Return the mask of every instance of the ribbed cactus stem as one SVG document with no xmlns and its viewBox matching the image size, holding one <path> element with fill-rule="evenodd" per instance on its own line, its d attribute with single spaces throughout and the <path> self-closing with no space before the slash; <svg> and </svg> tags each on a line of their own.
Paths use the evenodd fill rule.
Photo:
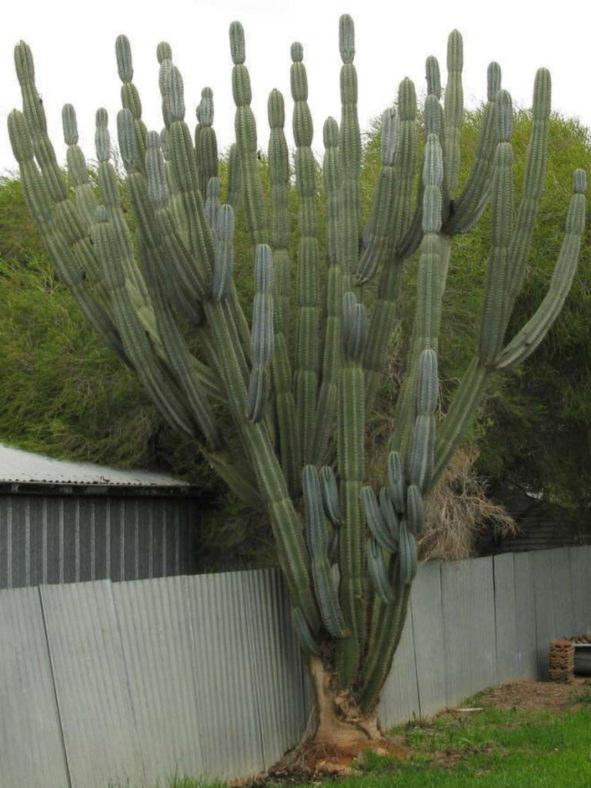
<svg viewBox="0 0 591 788">
<path fill-rule="evenodd" d="M 128 109 L 132 114 L 136 136 L 136 143 L 140 152 L 140 160 L 142 163 L 145 152 L 145 144 L 147 131 L 142 119 L 142 106 L 139 94 L 133 82 L 133 69 L 131 48 L 129 40 L 125 35 L 119 35 L 116 41 L 115 49 L 118 73 L 122 83 L 121 92 L 121 101 L 123 108 Z"/>
<path fill-rule="evenodd" d="M 448 40 L 447 59 L 448 80 L 445 93 L 444 102 L 446 178 L 446 190 L 450 200 L 455 198 L 458 184 L 460 165 L 460 141 L 461 127 L 463 120 L 463 93 L 462 80 L 463 58 L 463 44 L 461 34 L 455 29 L 450 35 Z"/>
<path fill-rule="evenodd" d="M 366 318 L 363 305 L 359 303 L 352 292 L 347 292 L 343 299 L 343 335 L 345 362 L 340 372 L 337 454 L 338 470 L 341 481 L 341 497 L 343 513 L 343 523 L 340 529 L 339 550 L 339 563 L 341 571 L 340 600 L 346 624 L 354 636 L 337 644 L 336 665 L 339 682 L 342 686 L 348 686 L 357 672 L 366 634 L 366 610 L 363 602 L 365 581 L 365 543 L 360 495 L 365 473 L 364 454 L 365 405 L 364 400 L 364 375 L 361 362 L 366 336 Z"/>
<path fill-rule="evenodd" d="M 250 105 L 252 98 L 249 73 L 245 65 L 245 50 L 244 33 L 241 23 L 233 22 L 230 27 L 230 44 L 231 54 L 234 65 L 232 72 L 232 90 L 236 107 L 235 118 L 235 133 L 241 169 L 242 193 L 248 230 L 252 246 L 268 242 L 263 190 L 259 171 L 257 153 L 257 134 L 255 118 Z"/>
<path fill-rule="evenodd" d="M 218 166 L 218 153 L 217 138 L 213 126 L 214 113 L 213 94 L 212 89 L 207 87 L 202 90 L 200 103 L 197 109 L 198 124 L 195 131 L 195 146 L 200 182 L 200 188 L 202 195 L 206 195 L 208 184 L 211 178 L 217 178 L 219 173 Z"/>
<path fill-rule="evenodd" d="M 391 108 L 383 113 L 382 117 L 381 140 L 381 166 L 375 191 L 373 212 L 369 226 L 369 232 L 365 248 L 359 262 L 358 277 L 361 283 L 368 281 L 385 261 L 386 257 L 392 246 L 392 229 L 394 225 L 393 219 L 396 170 L 395 166 L 399 132 L 397 115 L 395 109 Z"/>
<path fill-rule="evenodd" d="M 320 357 L 318 337 L 320 329 L 319 245 L 317 236 L 315 160 L 312 150 L 313 128 L 311 113 L 307 102 L 308 94 L 307 75 L 303 60 L 303 47 L 297 42 L 291 46 L 292 65 L 290 71 L 291 92 L 294 101 L 293 116 L 293 130 L 296 147 L 295 162 L 296 186 L 298 197 L 298 221 L 300 232 L 299 237 L 296 288 L 297 318 L 294 390 L 303 462 L 309 463 L 314 461 L 314 437 Z"/>
<path fill-rule="evenodd" d="M 281 460 L 291 494 L 295 495 L 300 487 L 301 465 L 301 452 L 295 400 L 292 389 L 293 373 L 288 348 L 290 329 L 291 264 L 289 250 L 290 241 L 289 186 L 290 173 L 288 148 L 284 132 L 285 112 L 283 96 L 278 90 L 273 90 L 269 95 L 267 108 L 270 131 L 268 154 L 269 177 L 271 184 L 271 232 L 273 253 L 275 289 L 274 293 L 275 341 L 275 351 L 272 364 Z"/>
<path fill-rule="evenodd" d="M 339 42 L 342 64 L 340 76 L 341 110 L 340 135 L 339 145 L 341 161 L 343 200 L 341 205 L 340 246 L 339 253 L 345 279 L 345 287 L 347 287 L 348 276 L 357 269 L 361 218 L 360 211 L 360 192 L 361 141 L 357 109 L 357 75 L 353 61 L 355 52 L 353 19 L 348 15 L 342 15 L 339 24 Z"/>
<path fill-rule="evenodd" d="M 273 260 L 271 248 L 267 245 L 260 245 L 256 247 L 254 273 L 255 291 L 251 337 L 251 353 L 252 365 L 249 388 L 248 418 L 254 422 L 260 420 L 269 391 L 270 383 L 269 377 L 274 345 L 273 310 Z"/>
</svg>

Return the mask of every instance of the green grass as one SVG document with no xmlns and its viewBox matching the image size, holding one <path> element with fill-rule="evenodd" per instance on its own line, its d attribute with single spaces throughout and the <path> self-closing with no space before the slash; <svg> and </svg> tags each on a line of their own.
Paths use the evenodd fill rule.
<svg viewBox="0 0 591 788">
<path fill-rule="evenodd" d="M 484 706 L 484 710 L 467 715 L 444 715 L 429 723 L 417 722 L 394 730 L 393 734 L 413 753 L 409 760 L 403 763 L 369 753 L 365 754 L 358 776 L 350 777 L 339 782 L 340 788 L 379 788 L 398 785 L 406 788 L 438 786 L 471 786 L 535 788 L 539 786 L 591 786 L 591 690 L 586 686 L 575 700 L 577 705 L 561 711 L 518 710 L 502 711 L 489 707 L 478 696 L 466 702 L 468 706 Z"/>
<path fill-rule="evenodd" d="M 568 707 L 562 710 L 516 710 L 502 711 L 488 705 L 485 697 L 477 696 L 465 702 L 466 706 L 483 707 L 483 711 L 469 714 L 447 713 L 429 722 L 417 721 L 393 730 L 392 734 L 401 745 L 413 754 L 404 762 L 366 752 L 355 774 L 345 779 L 322 782 L 317 779 L 309 783 L 283 783 L 272 780 L 256 782 L 257 788 L 305 788 L 388 788 L 394 786 L 413 788 L 480 786 L 491 788 L 585 787 L 591 785 L 591 685 L 584 685 Z M 186 780 L 173 784 L 170 788 L 222 788 L 222 783 L 208 784 Z"/>
</svg>

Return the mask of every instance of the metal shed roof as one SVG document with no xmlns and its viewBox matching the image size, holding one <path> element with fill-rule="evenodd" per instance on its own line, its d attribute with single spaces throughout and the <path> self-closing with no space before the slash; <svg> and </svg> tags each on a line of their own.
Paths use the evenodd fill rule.
<svg viewBox="0 0 591 788">
<path fill-rule="evenodd" d="M 80 486 L 162 488 L 173 488 L 179 491 L 184 491 L 192 488 L 188 483 L 163 474 L 144 471 L 119 470 L 94 464 L 56 460 L 43 455 L 36 454 L 0 444 L 0 484 L 38 484 Z"/>
</svg>

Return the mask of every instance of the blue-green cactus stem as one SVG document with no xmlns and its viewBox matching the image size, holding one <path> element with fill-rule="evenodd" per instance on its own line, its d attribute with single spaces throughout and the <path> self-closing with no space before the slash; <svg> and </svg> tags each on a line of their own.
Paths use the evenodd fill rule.
<svg viewBox="0 0 591 788">
<path fill-rule="evenodd" d="M 376 598 L 372 614 L 369 643 L 360 684 L 355 696 L 363 712 L 371 712 L 378 702 L 381 690 L 390 671 L 394 654 L 398 646 L 406 618 L 411 585 L 401 582 L 399 560 L 391 561 L 390 574 L 390 582 L 396 596 L 394 604 L 387 604 Z"/>
<path fill-rule="evenodd" d="M 499 98 L 498 118 L 500 143 L 496 147 L 493 175 L 491 215 L 491 251 L 488 263 L 487 276 L 482 308 L 479 350 L 481 364 L 490 364 L 501 349 L 505 331 L 505 301 L 509 288 L 510 250 L 513 233 L 513 153 L 510 139 L 510 129 L 503 119 L 511 117 L 511 100 L 507 91 L 501 91 Z"/>
<path fill-rule="evenodd" d="M 354 636 L 336 645 L 337 672 L 341 686 L 349 686 L 356 674 L 365 639 L 366 628 L 365 585 L 365 541 L 363 531 L 363 517 L 360 497 L 364 476 L 364 434 L 365 420 L 364 391 L 365 383 L 361 362 L 366 332 L 364 307 L 357 302 L 353 293 L 346 293 L 343 302 L 343 336 L 345 351 L 345 362 L 340 372 L 337 455 L 339 476 L 341 481 L 341 496 L 343 515 L 343 523 L 340 529 L 339 539 L 341 580 L 340 600 L 346 624 Z"/>
<path fill-rule="evenodd" d="M 67 168 L 73 183 L 76 197 L 76 204 L 82 219 L 88 227 L 94 219 L 98 202 L 92 185 L 89 178 L 89 168 L 81 149 L 78 144 L 78 133 L 76 115 L 74 108 L 71 104 L 65 104 L 62 110 L 62 122 L 65 142 L 67 146 Z"/>
<path fill-rule="evenodd" d="M 373 212 L 370 220 L 366 246 L 361 256 L 357 273 L 360 283 L 365 283 L 371 278 L 385 261 L 387 253 L 391 251 L 392 243 L 392 232 L 394 225 L 394 188 L 396 176 L 395 160 L 398 141 L 398 122 L 395 109 L 391 108 L 383 113 L 382 117 L 381 140 L 381 166 L 375 191 Z"/>
<path fill-rule="evenodd" d="M 320 481 L 317 469 L 311 465 L 305 465 L 303 471 L 302 485 L 307 533 L 307 541 L 312 563 L 312 572 L 316 595 L 323 624 L 329 633 L 336 638 L 346 638 L 348 634 L 340 607 L 337 593 L 333 580 L 328 557 L 328 530 L 323 505 Z"/>
<path fill-rule="evenodd" d="M 394 590 L 391 585 L 388 575 L 388 565 L 391 560 L 389 556 L 386 558 L 382 549 L 375 539 L 369 539 L 367 542 L 367 564 L 369 577 L 373 585 L 375 592 L 382 602 L 386 604 L 394 604 L 396 600 L 396 596 Z"/>
<path fill-rule="evenodd" d="M 566 222 L 565 234 L 556 266 L 553 272 L 548 291 L 542 302 L 532 317 L 501 352 L 495 362 L 496 369 L 507 369 L 524 360 L 538 347 L 559 314 L 570 289 L 576 269 L 585 221 L 585 205 L 586 175 L 583 170 L 576 170 L 574 178 L 574 193 L 571 199 Z"/>
<path fill-rule="evenodd" d="M 313 456 L 320 462 L 325 461 L 330 439 L 334 433 L 338 399 L 338 377 L 343 358 L 343 348 L 341 320 L 343 297 L 343 278 L 338 253 L 338 236 L 342 194 L 341 185 L 341 166 L 338 146 L 339 136 L 338 124 L 334 118 L 327 118 L 323 128 L 323 139 L 325 148 L 323 172 L 326 204 L 326 243 L 328 267 L 325 308 L 325 324 L 322 365 L 321 383 L 318 397 Z"/>
<path fill-rule="evenodd" d="M 440 234 L 442 202 L 441 193 L 444 176 L 442 151 L 436 134 L 430 134 L 425 148 L 423 168 L 423 238 L 417 276 L 417 302 L 408 370 L 396 405 L 395 424 L 391 447 L 399 451 L 408 460 L 416 414 L 416 392 L 419 357 L 423 350 L 437 350 L 441 315 L 441 301 L 449 256 L 449 240 Z"/>
<path fill-rule="evenodd" d="M 241 168 L 242 195 L 248 230 L 252 246 L 268 242 L 267 234 L 268 230 L 264 202 L 264 197 L 257 156 L 257 134 L 255 118 L 250 105 L 252 97 L 249 74 L 245 62 L 244 30 L 239 22 L 233 22 L 230 26 L 230 44 L 231 54 L 234 65 L 232 72 L 232 86 L 234 101 L 236 106 L 235 119 L 235 133 Z"/>
<path fill-rule="evenodd" d="M 206 87 L 202 90 L 200 103 L 197 109 L 197 116 L 198 124 L 195 131 L 195 150 L 199 175 L 200 188 L 202 196 L 206 196 L 208 184 L 211 178 L 217 178 L 219 173 L 218 162 L 218 150 L 216 133 L 213 127 L 214 111 L 212 88 Z"/>
<path fill-rule="evenodd" d="M 15 109 L 9 114 L 8 123 L 10 142 L 19 166 L 25 198 L 32 216 L 45 241 L 51 258 L 61 279 L 71 290 L 88 322 L 106 344 L 127 364 L 129 363 L 118 332 L 108 309 L 88 288 L 85 272 L 74 250 L 75 240 L 69 243 L 59 230 L 54 219 L 52 203 L 42 174 L 34 162 L 32 145 L 24 115 Z M 93 259 L 93 266 L 100 268 L 97 261 Z"/>
<path fill-rule="evenodd" d="M 516 298 L 522 286 L 545 178 L 548 149 L 549 122 L 551 109 L 551 78 L 547 69 L 540 69 L 536 74 L 534 89 L 532 113 L 532 123 L 523 183 L 522 197 L 515 230 L 510 249 L 511 268 L 507 298 L 505 304 L 505 325 L 508 324 Z"/>
<path fill-rule="evenodd" d="M 271 185 L 271 234 L 273 253 L 275 288 L 274 292 L 275 348 L 272 365 L 274 392 L 281 459 L 290 492 L 294 495 L 299 491 L 301 468 L 301 452 L 295 400 L 292 388 L 293 373 L 288 351 L 291 285 L 289 248 L 290 238 L 289 195 L 289 155 L 284 132 L 285 114 L 283 95 L 277 90 L 272 90 L 268 100 L 268 117 L 270 128 L 270 135 L 268 152 L 269 174 Z"/>
<path fill-rule="evenodd" d="M 474 161 L 468 180 L 461 194 L 455 202 L 454 210 L 446 220 L 444 230 L 450 235 L 467 232 L 479 221 L 489 201 L 492 178 L 491 174 L 496 146 L 498 139 L 495 114 L 495 102 L 497 95 L 501 88 L 501 67 L 495 62 L 491 62 L 488 67 L 487 84 L 487 102 L 484 107 Z"/>
<path fill-rule="evenodd" d="M 394 208 L 392 238 L 392 247 L 389 251 L 389 257 L 383 267 L 377 291 L 377 297 L 372 316 L 364 360 L 364 367 L 366 375 L 366 408 L 371 409 L 381 380 L 388 351 L 388 344 L 396 323 L 396 304 L 400 293 L 404 257 L 397 253 L 397 248 L 409 228 L 412 220 L 412 204 L 415 181 L 418 143 L 416 118 L 417 108 L 414 84 L 406 78 L 399 86 L 398 97 L 398 143 L 396 157 L 396 179 L 394 187 Z"/>
<path fill-rule="evenodd" d="M 461 34 L 455 29 L 448 38 L 447 63 L 448 79 L 444 97 L 445 153 L 446 166 L 445 183 L 446 191 L 449 199 L 454 201 L 458 185 L 461 153 L 460 140 L 464 112 L 463 105 L 462 71 L 463 67 L 463 44 Z"/>
<path fill-rule="evenodd" d="M 274 342 L 273 311 L 273 260 L 271 248 L 267 245 L 257 245 L 255 253 L 255 269 L 254 273 L 255 289 L 251 335 L 251 357 L 252 365 L 250 377 L 249 390 L 248 418 L 254 422 L 260 420 L 269 393 L 270 381 L 270 368 L 273 356 Z"/>
<path fill-rule="evenodd" d="M 391 528 L 385 517 L 379 504 L 373 488 L 369 486 L 363 486 L 361 490 L 361 497 L 366 521 L 374 540 L 384 549 L 394 554 L 398 551 L 397 518 L 394 514 L 396 528 Z"/>
<path fill-rule="evenodd" d="M 357 74 L 353 62 L 355 50 L 354 45 L 354 25 L 351 17 L 346 14 L 339 18 L 339 42 L 342 64 L 340 76 L 341 114 L 339 147 L 341 159 L 342 193 L 341 216 L 339 239 L 339 255 L 345 279 L 345 287 L 349 287 L 348 276 L 357 269 L 361 226 L 360 197 L 361 142 L 357 108 Z"/>
<path fill-rule="evenodd" d="M 121 99 L 122 107 L 130 110 L 132 114 L 137 143 L 140 153 L 140 162 L 143 162 L 147 132 L 146 127 L 142 120 L 142 107 L 140 97 L 136 87 L 132 81 L 133 77 L 132 57 L 130 43 L 126 36 L 121 35 L 117 38 L 115 47 L 118 72 L 122 83 L 121 92 Z"/>
<path fill-rule="evenodd" d="M 319 290 L 319 248 L 317 235 L 315 162 L 312 150 L 313 128 L 310 110 L 307 102 L 308 92 L 306 68 L 303 63 L 303 47 L 297 42 L 291 46 L 292 63 L 290 73 L 291 91 L 294 102 L 293 117 L 293 130 L 296 147 L 295 162 L 296 186 L 298 197 L 298 214 L 299 236 L 296 288 L 297 318 L 294 387 L 303 462 L 308 463 L 314 460 L 313 454 L 320 354 L 318 340 L 320 329 Z"/>
<path fill-rule="evenodd" d="M 227 203 L 232 206 L 236 214 L 241 206 L 241 172 L 240 157 L 237 144 L 233 143 L 230 147 L 228 158 L 228 166 Z"/>
</svg>

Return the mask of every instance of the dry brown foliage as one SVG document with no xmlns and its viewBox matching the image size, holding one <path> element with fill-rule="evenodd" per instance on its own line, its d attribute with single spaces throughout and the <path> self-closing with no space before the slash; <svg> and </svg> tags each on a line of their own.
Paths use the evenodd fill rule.
<svg viewBox="0 0 591 788">
<path fill-rule="evenodd" d="M 419 555 L 421 560 L 437 559 L 454 560 L 467 558 L 474 554 L 475 540 L 485 530 L 494 529 L 496 534 L 502 536 L 515 533 L 517 529 L 516 523 L 503 507 L 493 502 L 486 496 L 486 483 L 477 476 L 474 466 L 479 451 L 474 447 L 466 447 L 457 452 L 444 474 L 440 483 L 428 498 L 425 530 L 419 541 Z"/>
</svg>

